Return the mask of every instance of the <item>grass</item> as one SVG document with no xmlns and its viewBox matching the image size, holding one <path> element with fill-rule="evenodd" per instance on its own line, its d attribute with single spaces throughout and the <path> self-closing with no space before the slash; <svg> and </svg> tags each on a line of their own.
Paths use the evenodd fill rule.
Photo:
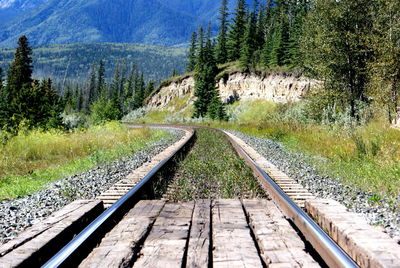
<svg viewBox="0 0 400 268">
<path fill-rule="evenodd" d="M 283 143 L 290 151 L 303 153 L 313 156 L 311 163 L 319 169 L 320 173 L 328 174 L 341 179 L 342 183 L 358 187 L 362 190 L 396 198 L 400 193 L 400 132 L 392 128 L 382 120 L 376 119 L 365 126 L 361 126 L 350 130 L 338 127 L 332 127 L 316 124 L 302 124 L 290 119 L 280 119 L 278 105 L 265 102 L 256 101 L 249 104 L 248 108 L 237 116 L 236 122 L 223 123 L 215 121 L 211 126 L 233 129 L 255 136 L 274 140 Z M 262 113 L 262 109 L 269 112 Z"/>
<path fill-rule="evenodd" d="M 165 131 L 154 131 L 147 128 L 135 129 L 130 129 L 116 122 L 112 122 L 101 126 L 95 126 L 88 129 L 69 133 L 58 131 L 45 132 L 39 131 L 33 131 L 26 133 L 21 133 L 0 146 L 0 200 L 13 198 L 33 193 L 44 188 L 47 183 L 81 172 L 88 170 L 96 166 L 136 152 L 145 148 L 152 142 L 168 135 Z"/>
<path fill-rule="evenodd" d="M 373 192 L 380 196 L 387 196 L 395 199 L 400 193 L 400 132 L 379 118 L 372 120 L 369 124 L 351 129 L 347 129 L 340 126 L 329 126 L 312 123 L 301 123 L 289 112 L 282 110 L 282 105 L 261 100 L 242 102 L 227 106 L 227 111 L 235 121 L 228 122 L 215 122 L 207 120 L 199 125 L 204 125 L 237 130 L 247 134 L 280 142 L 284 144 L 287 149 L 293 152 L 300 152 L 311 156 L 310 164 L 315 165 L 321 174 L 327 174 L 339 179 L 344 184 L 354 186 L 364 191 Z M 158 119 L 154 114 L 146 117 L 147 122 L 160 123 L 173 113 L 169 111 L 156 111 Z M 296 106 L 287 108 L 294 110 Z M 284 117 L 283 112 L 289 115 Z M 189 113 L 184 116 L 190 117 Z"/>
<path fill-rule="evenodd" d="M 263 192 L 258 183 L 257 179 L 253 177 L 252 171 L 241 158 L 239 158 L 228 140 L 223 134 L 214 130 L 204 129 L 199 129 L 195 131 L 197 139 L 193 147 L 185 159 L 179 163 L 173 180 L 170 187 L 169 196 L 173 201 L 184 200 L 206 199 L 227 198 L 253 198 L 263 196 Z"/>
</svg>

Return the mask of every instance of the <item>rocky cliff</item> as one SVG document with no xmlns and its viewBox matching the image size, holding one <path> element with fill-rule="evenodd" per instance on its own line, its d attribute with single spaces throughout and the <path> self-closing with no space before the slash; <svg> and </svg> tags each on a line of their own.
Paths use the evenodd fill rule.
<svg viewBox="0 0 400 268">
<path fill-rule="evenodd" d="M 271 74 L 264 77 L 251 73 L 234 72 L 220 79 L 217 84 L 221 98 L 226 104 L 238 100 L 248 100 L 263 99 L 275 102 L 285 103 L 298 101 L 318 85 L 317 81 L 289 74 Z M 170 101 L 174 99 L 189 96 L 192 100 L 194 96 L 194 78 L 189 76 L 172 82 L 167 85 L 162 87 L 148 99 L 148 106 L 152 108 L 161 109 L 167 106 Z"/>
</svg>

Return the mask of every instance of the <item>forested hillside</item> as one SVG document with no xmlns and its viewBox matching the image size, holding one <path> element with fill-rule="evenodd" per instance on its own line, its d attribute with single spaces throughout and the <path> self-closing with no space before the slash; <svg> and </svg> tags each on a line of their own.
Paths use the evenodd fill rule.
<svg viewBox="0 0 400 268">
<path fill-rule="evenodd" d="M 174 69 L 179 73 L 184 71 L 186 59 L 186 48 L 170 48 L 158 46 L 138 44 L 71 44 L 69 45 L 54 45 L 43 47 L 33 48 L 33 63 L 34 69 L 33 76 L 36 78 L 46 78 L 50 77 L 54 80 L 72 79 L 76 82 L 82 81 L 87 79 L 92 63 L 98 63 L 100 59 L 104 59 L 105 67 L 105 78 L 111 78 L 114 72 L 116 63 L 125 61 L 126 65 L 129 66 L 133 63 L 143 72 L 146 79 L 151 79 L 158 81 L 171 75 Z M 0 68 L 6 71 L 14 55 L 15 50 L 0 50 Z"/>
<path fill-rule="evenodd" d="M 3 9 L 0 4 L 0 15 L 8 18 L 0 20 L 1 25 L 0 32 L 0 47 L 10 48 L 15 46 L 15 42 L 21 34 L 25 34 L 31 41 L 31 45 L 40 45 L 74 43 L 107 42 L 140 43 L 170 45 L 185 43 L 189 35 L 199 25 L 206 25 L 210 20 L 213 28 L 217 32 L 216 18 L 218 13 L 219 1 L 209 0 L 175 0 L 171 1 L 163 0 L 94 0 L 90 1 L 72 0 L 40 0 L 30 3 L 33 8 L 25 8 L 24 2 L 14 0 L 11 6 L 4 5 Z M 234 3 L 233 0 L 231 5 L 233 9 Z"/>
<path fill-rule="evenodd" d="M 340 1 L 324 0 L 300 0 L 296 1 L 284 0 L 268 0 L 266 5 L 257 1 L 254 8 L 250 8 L 244 0 L 238 0 L 232 21 L 228 17 L 227 1 L 223 0 L 219 18 L 220 22 L 219 34 L 215 45 L 212 39 L 212 29 L 209 27 L 205 34 L 202 26 L 192 34 L 187 71 L 195 71 L 195 94 L 198 98 L 195 103 L 195 117 L 214 114 L 215 78 L 218 72 L 217 64 L 237 62 L 244 72 L 277 71 L 294 71 L 306 74 L 323 82 L 321 90 L 310 96 L 307 109 L 304 113 L 309 114 L 309 119 L 318 122 L 327 121 L 333 124 L 340 118 L 348 116 L 349 120 L 359 124 L 383 113 L 389 123 L 393 120 L 399 105 L 400 81 L 400 16 L 400 2 L 396 0 L 344 0 Z"/>
</svg>

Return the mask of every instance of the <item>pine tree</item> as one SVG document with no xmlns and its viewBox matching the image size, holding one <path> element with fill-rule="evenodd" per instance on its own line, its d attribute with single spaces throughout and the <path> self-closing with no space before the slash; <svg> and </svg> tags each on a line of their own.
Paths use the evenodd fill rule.
<svg viewBox="0 0 400 268">
<path fill-rule="evenodd" d="M 126 90 L 124 98 L 129 102 L 132 97 L 133 97 L 135 88 L 135 83 L 136 65 L 133 63 L 132 62 L 130 73 L 128 77 L 127 82 Z"/>
<path fill-rule="evenodd" d="M 0 92 L 2 90 L 3 86 L 3 71 L 1 67 L 0 69 Z"/>
<path fill-rule="evenodd" d="M 145 85 L 143 73 L 142 73 L 139 78 L 138 78 L 136 87 L 135 92 L 133 105 L 133 109 L 137 109 L 143 106 L 143 104 L 145 93 Z"/>
<path fill-rule="evenodd" d="M 276 16 L 274 28 L 272 36 L 272 46 L 270 58 L 270 66 L 281 66 L 287 64 L 289 61 L 289 28 L 290 30 L 289 24 L 289 20 L 288 16 L 289 8 L 288 0 L 277 0 L 276 5 L 277 5 L 276 10 L 275 16 Z"/>
<path fill-rule="evenodd" d="M 216 84 L 215 80 L 218 68 L 217 69 L 216 61 L 214 57 L 215 54 L 213 48 L 211 40 L 211 27 L 209 26 L 208 28 L 205 45 L 200 47 L 199 55 L 201 55 L 200 59 L 196 67 L 195 82 L 195 92 L 194 94 L 196 98 L 194 102 L 194 106 L 195 110 L 193 116 L 195 118 L 208 116 L 207 115 L 213 119 L 217 119 L 220 114 L 220 111 L 223 111 L 223 105 L 219 98 L 218 93 L 216 89 Z"/>
<path fill-rule="evenodd" d="M 242 46 L 242 43 L 246 27 L 246 9 L 245 0 L 238 0 L 237 7 L 234 14 L 233 22 L 228 33 L 227 48 L 228 46 L 228 61 L 235 61 L 239 59 Z"/>
<path fill-rule="evenodd" d="M 227 0 L 222 0 L 221 7 L 219 11 L 220 15 L 219 18 L 220 22 L 220 26 L 217 44 L 216 49 L 216 60 L 218 64 L 222 64 L 227 62 L 228 58 L 227 43 L 228 19 L 228 13 Z"/>
<path fill-rule="evenodd" d="M 120 85 L 121 81 L 120 67 L 119 63 L 117 63 L 115 69 L 114 76 L 111 85 L 109 94 L 109 98 L 113 98 L 114 96 L 118 96 L 119 92 Z"/>
<path fill-rule="evenodd" d="M 193 71 L 195 69 L 196 61 L 197 42 L 197 33 L 195 32 L 193 32 L 191 38 L 189 53 L 188 58 L 188 62 L 186 71 L 189 72 Z"/>
<path fill-rule="evenodd" d="M 89 111 L 89 108 L 92 103 L 96 100 L 96 87 L 97 89 L 96 82 L 96 68 L 97 68 L 95 64 L 93 64 L 90 71 L 87 86 L 87 93 L 84 106 L 85 110 Z"/>
<path fill-rule="evenodd" d="M 267 3 L 266 11 L 265 16 L 265 25 L 264 42 L 261 53 L 261 62 L 263 66 L 269 67 L 270 66 L 273 43 L 274 31 L 275 24 L 274 7 L 275 4 L 273 0 L 268 0 Z"/>
<path fill-rule="evenodd" d="M 145 97 L 147 97 L 154 91 L 155 87 L 155 82 L 153 80 L 149 80 L 147 85 L 146 88 Z"/>
<path fill-rule="evenodd" d="M 300 0 L 296 1 L 291 1 L 291 9 L 293 13 L 292 15 L 290 29 L 290 34 L 288 46 L 288 64 L 292 67 L 301 67 L 302 63 L 302 56 L 300 50 L 300 39 L 303 34 L 303 24 L 309 8 L 307 0 Z"/>
<path fill-rule="evenodd" d="M 29 46 L 28 40 L 25 36 L 21 36 L 18 41 L 18 46 L 14 55 L 14 59 L 9 68 L 7 75 L 7 82 L 6 87 L 3 88 L 0 98 L 0 128 L 15 131 L 23 119 L 28 120 L 26 117 L 26 111 L 25 107 L 28 105 L 29 99 L 29 95 L 27 94 L 30 90 L 32 82 L 32 57 L 31 59 L 32 50 Z"/>
<path fill-rule="evenodd" d="M 261 51 L 265 41 L 266 20 L 265 15 L 266 14 L 265 7 L 262 3 L 259 7 L 258 15 L 257 19 L 256 28 L 256 32 L 255 36 L 256 40 L 255 39 L 256 49 L 257 51 Z"/>
<path fill-rule="evenodd" d="M 121 99 L 123 97 L 124 91 L 124 85 L 125 85 L 127 69 L 126 62 L 127 61 L 123 60 L 121 68 L 121 76 L 119 85 L 118 90 L 118 95 Z"/>
<path fill-rule="evenodd" d="M 96 99 L 105 94 L 105 87 L 106 89 L 105 80 L 105 66 L 104 61 L 102 58 L 99 62 L 99 66 L 97 74 L 97 80 Z"/>
<path fill-rule="evenodd" d="M 243 45 L 241 49 L 240 63 L 245 70 L 249 70 L 251 65 L 255 64 L 253 56 L 256 49 L 256 16 L 254 12 L 253 11 L 250 15 L 249 21 L 248 21 L 246 29 L 245 36 L 243 41 Z"/>
<path fill-rule="evenodd" d="M 32 68 L 33 70 L 32 63 L 32 50 L 29 45 L 27 37 L 24 35 L 19 38 L 18 42 L 18 46 L 15 53 L 13 61 L 10 66 L 7 77 L 7 87 L 9 92 L 12 97 L 21 89 L 23 85 L 32 83 Z"/>
</svg>

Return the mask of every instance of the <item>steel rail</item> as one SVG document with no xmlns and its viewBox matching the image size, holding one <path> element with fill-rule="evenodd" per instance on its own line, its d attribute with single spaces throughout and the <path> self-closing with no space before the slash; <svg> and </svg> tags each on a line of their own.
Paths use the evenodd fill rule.
<svg viewBox="0 0 400 268">
<path fill-rule="evenodd" d="M 260 168 L 241 146 L 235 142 L 232 138 L 223 131 L 241 156 L 250 164 L 255 168 L 257 173 L 262 176 L 262 177 L 267 184 L 267 190 L 272 196 L 278 204 L 278 205 L 293 222 L 320 255 L 325 262 L 330 267 L 342 267 L 351 268 L 359 267 L 350 256 L 347 255 L 345 251 L 341 248 L 322 230 L 320 226 L 316 223 L 300 208 L 296 204 L 278 185 L 264 170 Z"/>
<path fill-rule="evenodd" d="M 101 214 L 72 240 L 65 246 L 55 255 L 42 266 L 42 268 L 49 268 L 58 267 L 64 263 L 67 259 L 73 255 L 76 250 L 86 241 L 108 220 L 129 200 L 150 180 L 153 176 L 191 140 L 194 134 L 193 130 L 191 135 L 185 143 L 180 146 L 168 157 L 163 160 L 154 168 L 135 186 L 115 203 Z"/>
</svg>

